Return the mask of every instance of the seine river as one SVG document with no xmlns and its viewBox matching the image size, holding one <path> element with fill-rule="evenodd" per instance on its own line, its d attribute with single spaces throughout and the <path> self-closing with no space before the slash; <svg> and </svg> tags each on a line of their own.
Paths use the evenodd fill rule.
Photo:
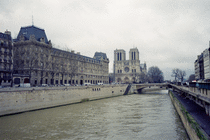
<svg viewBox="0 0 210 140">
<path fill-rule="evenodd" d="M 23 113 L 4 117 L 0 117 L 0 140 L 17 140 L 19 139 L 24 140 L 33 140 L 31 139 L 44 140 L 48 139 L 55 140 L 78 140 L 83 139 L 92 140 L 184 140 L 189 139 L 183 126 L 173 106 L 166 90 L 159 91 L 141 94 L 137 94 L 117 97 L 93 101 L 82 103 L 47 109 Z"/>
</svg>

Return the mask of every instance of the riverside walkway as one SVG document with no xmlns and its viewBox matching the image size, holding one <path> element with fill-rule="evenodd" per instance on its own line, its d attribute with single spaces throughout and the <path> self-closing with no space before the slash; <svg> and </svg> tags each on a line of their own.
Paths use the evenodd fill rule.
<svg viewBox="0 0 210 140">
<path fill-rule="evenodd" d="M 199 125 L 205 132 L 209 137 L 208 140 L 210 137 L 210 117 L 206 114 L 205 110 L 206 109 L 202 107 L 197 104 L 192 100 L 191 100 L 188 98 L 187 98 L 180 93 L 175 91 L 173 91 L 174 95 L 182 104 L 189 113 L 196 121 Z"/>
</svg>

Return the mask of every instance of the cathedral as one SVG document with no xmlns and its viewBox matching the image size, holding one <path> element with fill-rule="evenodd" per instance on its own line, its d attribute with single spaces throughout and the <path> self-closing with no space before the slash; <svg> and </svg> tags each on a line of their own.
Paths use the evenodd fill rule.
<svg viewBox="0 0 210 140">
<path fill-rule="evenodd" d="M 137 48 L 131 48 L 129 52 L 129 60 L 126 60 L 126 52 L 122 49 L 116 49 L 114 52 L 114 67 L 113 65 L 114 71 L 114 78 L 115 82 L 124 83 L 137 83 L 141 82 L 140 78 L 140 74 L 142 73 L 146 74 L 147 72 L 147 70 L 146 63 L 142 64 L 140 64 L 139 56 L 139 52 Z"/>
</svg>

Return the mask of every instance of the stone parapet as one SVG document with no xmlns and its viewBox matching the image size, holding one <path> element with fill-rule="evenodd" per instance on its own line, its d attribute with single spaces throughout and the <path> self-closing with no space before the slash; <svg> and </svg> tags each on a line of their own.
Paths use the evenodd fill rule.
<svg viewBox="0 0 210 140">
<path fill-rule="evenodd" d="M 70 87 L 54 87 L 38 88 L 40 87 L 34 88 L 22 88 L 22 90 L 17 88 L 6 89 L 0 91 L 0 116 L 9 114 L 13 114 L 27 111 L 40 109 L 59 106 L 64 105 L 81 102 L 85 99 L 86 100 L 93 100 L 123 95 L 127 86 L 128 85 L 102 85 L 98 86 L 92 86 Z"/>
</svg>

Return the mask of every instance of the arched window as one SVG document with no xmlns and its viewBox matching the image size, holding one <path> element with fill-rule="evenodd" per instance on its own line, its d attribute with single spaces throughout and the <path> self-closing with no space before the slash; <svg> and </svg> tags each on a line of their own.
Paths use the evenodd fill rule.
<svg viewBox="0 0 210 140">
<path fill-rule="evenodd" d="M 132 53 L 132 61 L 133 59 L 133 51 Z"/>
</svg>

